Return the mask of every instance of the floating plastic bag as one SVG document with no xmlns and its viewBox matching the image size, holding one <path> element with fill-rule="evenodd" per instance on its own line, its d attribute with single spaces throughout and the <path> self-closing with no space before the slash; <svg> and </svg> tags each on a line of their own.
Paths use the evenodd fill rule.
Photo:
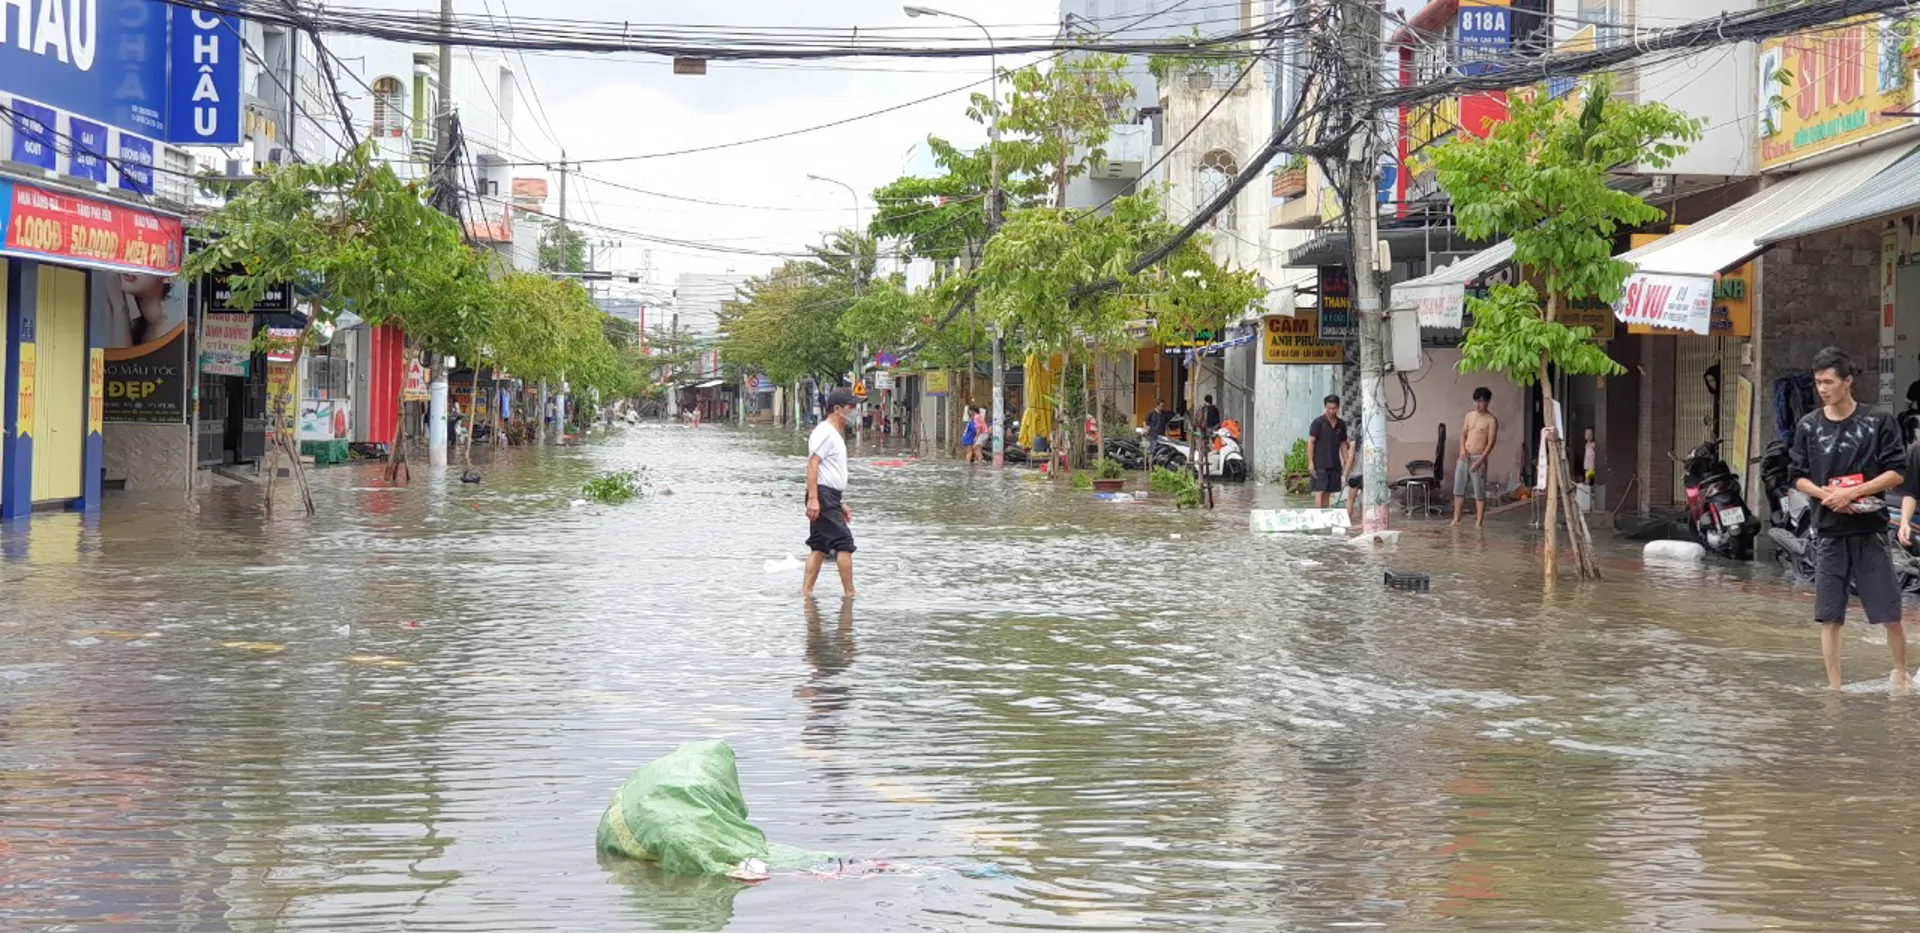
<svg viewBox="0 0 1920 933">
<path fill-rule="evenodd" d="M 771 868 L 788 868 L 817 863 L 826 857 L 781 846 L 770 846 L 761 830 L 747 821 L 747 807 L 740 788 L 733 749 L 722 741 L 684 744 L 665 757 L 638 768 L 623 785 L 601 818 L 597 833 L 597 848 L 603 852 L 656 863 L 665 871 L 683 874 L 732 876 L 741 881 L 763 880 Z"/>
</svg>

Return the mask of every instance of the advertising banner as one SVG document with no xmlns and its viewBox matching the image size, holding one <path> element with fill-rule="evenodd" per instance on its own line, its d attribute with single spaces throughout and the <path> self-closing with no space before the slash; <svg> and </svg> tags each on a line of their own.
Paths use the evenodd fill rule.
<svg viewBox="0 0 1920 933">
<path fill-rule="evenodd" d="M 240 18 L 181 8 L 171 8 L 169 113 L 168 140 L 176 144 L 235 145 L 242 140 Z"/>
<path fill-rule="evenodd" d="M 151 141 L 123 133 L 119 137 L 116 157 L 120 178 L 118 188 L 144 195 L 151 195 L 154 190 L 153 184 L 154 146 Z"/>
<path fill-rule="evenodd" d="M 32 96 L 40 104 L 79 118 L 148 138 L 184 144 L 235 144 L 241 140 L 241 36 L 237 17 L 171 7 L 160 0 L 10 0 L 0 5 L 6 28 L 0 30 L 0 88 Z"/>
<path fill-rule="evenodd" d="M 104 421 L 122 423 L 185 423 L 190 374 L 187 362 L 187 288 L 182 280 L 150 275 L 94 271 L 90 290 L 96 320 L 105 318 L 104 357 Z"/>
<path fill-rule="evenodd" d="M 179 271 L 182 259 L 182 221 L 136 208 L 64 194 L 0 178 L 0 252 L 134 273 L 172 275 Z"/>
<path fill-rule="evenodd" d="M 1318 338 L 1316 319 L 1307 316 L 1293 317 L 1274 315 L 1264 319 L 1264 362 L 1268 364 L 1340 364 L 1344 362 L 1345 343 L 1325 343 Z"/>
<path fill-rule="evenodd" d="M 143 135 L 164 136 L 166 128 L 168 6 L 156 0 L 39 0 L 35 2 L 0 4 L 9 28 L 0 42 L 0 72 L 8 90 L 31 94 L 42 104 Z"/>
<path fill-rule="evenodd" d="M 107 172 L 108 132 L 104 125 L 75 118 L 69 121 L 69 130 L 73 148 L 70 156 L 68 173 L 76 178 L 101 184 L 107 183 Z"/>
<path fill-rule="evenodd" d="M 246 314 L 209 313 L 205 318 L 200 353 L 200 371 L 207 374 L 244 377 L 249 375 L 253 341 L 253 318 Z"/>
<path fill-rule="evenodd" d="M 233 305 L 233 289 L 226 274 L 212 276 L 209 283 L 211 308 L 216 312 L 289 313 L 293 308 L 291 288 L 284 284 L 271 285 L 264 289 L 260 297 L 251 308 L 243 309 Z"/>
<path fill-rule="evenodd" d="M 925 375 L 925 394 L 931 397 L 946 397 L 950 391 L 950 374 L 944 370 L 930 370 Z"/>
<path fill-rule="evenodd" d="M 1897 116 L 1911 99 L 1910 76 L 1904 62 L 1908 26 L 1893 19 L 1862 17 L 1819 31 L 1767 39 L 1759 44 L 1761 117 L 1758 121 L 1762 170 L 1769 170 L 1885 133 L 1906 129 L 1912 120 Z"/>
<path fill-rule="evenodd" d="M 1346 266 L 1320 266 L 1318 270 L 1319 298 L 1318 340 L 1330 342 L 1351 340 L 1358 334 L 1352 317 L 1351 282 Z"/>
<path fill-rule="evenodd" d="M 12 140 L 11 159 L 16 162 L 53 171 L 57 165 L 57 150 L 55 144 L 57 116 L 54 110 L 15 98 L 11 107 Z"/>
<path fill-rule="evenodd" d="M 1615 306 L 1615 317 L 1630 325 L 1646 325 L 1704 335 L 1710 331 L 1715 280 L 1710 276 L 1684 276 L 1638 273 L 1630 277 L 1621 300 Z"/>
</svg>

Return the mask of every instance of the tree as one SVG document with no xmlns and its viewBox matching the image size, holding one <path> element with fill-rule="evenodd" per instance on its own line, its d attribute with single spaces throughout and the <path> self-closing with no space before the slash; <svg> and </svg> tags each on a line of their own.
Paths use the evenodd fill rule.
<svg viewBox="0 0 1920 933">
<path fill-rule="evenodd" d="M 1437 148 L 1432 158 L 1440 185 L 1450 194 L 1461 233 L 1472 239 L 1512 238 L 1518 268 L 1544 285 L 1544 296 L 1530 283 L 1495 286 L 1487 297 L 1468 299 L 1474 322 L 1462 347 L 1461 371 L 1493 371 L 1524 387 L 1538 383 L 1546 417 L 1554 411 L 1550 372 L 1608 376 L 1625 371 L 1593 343 L 1590 329 L 1559 324 L 1558 309 L 1568 302 L 1590 300 L 1610 305 L 1619 299 L 1631 265 L 1612 257 L 1617 233 L 1661 220 L 1665 214 L 1633 194 L 1609 187 L 1609 174 L 1631 164 L 1663 169 L 1700 135 L 1702 123 L 1659 103 L 1634 104 L 1614 97 L 1611 81 L 1603 77 L 1586 81 L 1577 101 L 1515 94 L 1508 121 L 1493 126 L 1485 140 L 1464 136 Z M 1598 577 L 1586 522 L 1574 503 L 1563 440 L 1555 435 L 1548 442 L 1545 570 L 1550 579 L 1557 571 L 1556 511 L 1564 506 L 1570 538 L 1582 577 Z"/>
<path fill-rule="evenodd" d="M 1190 239 L 1160 263 L 1136 274 L 1128 270 L 1136 256 L 1175 233 L 1152 192 L 1116 198 L 1107 214 L 1078 213 L 1045 208 L 1017 213 L 988 245 L 977 275 L 981 307 L 989 321 L 1016 337 L 1028 352 L 1046 355 L 1133 349 L 1133 339 L 1125 332 L 1128 321 L 1150 314 L 1162 343 L 1188 342 L 1199 332 L 1218 332 L 1261 294 L 1250 272 L 1226 271 L 1208 255 L 1204 238 Z M 1055 400 L 1062 422 L 1067 421 L 1067 398 Z M 1118 282 L 1118 288 L 1098 287 L 1110 280 Z M 1071 424 L 1076 439 L 1082 426 Z"/>
<path fill-rule="evenodd" d="M 791 260 L 767 275 L 751 280 L 743 289 L 744 299 L 721 306 L 720 317 L 722 359 L 763 374 L 785 386 L 810 377 L 821 382 L 834 382 L 854 364 L 852 345 L 838 325 L 842 316 L 855 300 L 850 284 L 828 274 L 821 263 Z"/>
<path fill-rule="evenodd" d="M 1090 163 L 1104 159 L 1104 147 L 1113 125 L 1132 121 L 1128 106 L 1136 89 L 1124 78 L 1125 57 L 1116 55 L 1081 53 L 1062 58 L 1046 71 L 1032 66 L 1008 74 L 1012 89 L 1005 102 L 1000 124 L 1002 132 L 1015 134 L 1016 140 L 1007 144 L 1014 153 L 1013 163 L 1043 178 L 1055 196 L 1054 207 L 1065 208 L 1068 181 L 1084 173 Z M 977 95 L 971 112 L 993 105 Z"/>
<path fill-rule="evenodd" d="M 541 224 L 543 228 L 538 243 L 538 265 L 542 271 L 576 274 L 588 271 L 586 240 L 577 229 L 542 219 Z"/>
<path fill-rule="evenodd" d="M 367 143 L 330 164 L 263 165 L 261 178 L 247 185 L 194 231 L 205 245 L 187 257 L 182 274 L 193 277 L 219 272 L 228 275 L 236 308 L 251 308 L 268 288 L 290 283 L 312 297 L 308 322 L 294 348 L 296 371 L 317 326 L 331 326 L 349 310 L 371 325 L 399 325 L 420 345 L 446 353 L 468 350 L 485 332 L 497 302 L 486 260 L 464 242 L 456 222 L 427 204 L 428 193 L 419 183 L 400 180 L 387 165 L 375 161 L 372 145 Z M 314 508 L 287 417 L 277 413 L 273 458 L 284 451 L 292 460 L 307 512 Z M 272 411 L 286 412 L 288 399 L 275 399 Z M 277 471 L 269 463 L 269 484 Z"/>
</svg>

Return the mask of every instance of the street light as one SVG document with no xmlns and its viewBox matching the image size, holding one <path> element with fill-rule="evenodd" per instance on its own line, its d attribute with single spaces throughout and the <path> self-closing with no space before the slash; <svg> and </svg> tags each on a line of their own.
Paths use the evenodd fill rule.
<svg viewBox="0 0 1920 933">
<path fill-rule="evenodd" d="M 838 185 L 846 189 L 853 200 L 853 207 L 854 221 L 853 230 L 856 236 L 860 233 L 861 226 L 860 199 L 856 189 L 844 182 L 834 179 L 808 173 L 807 178 L 812 181 L 827 183 Z"/>
<path fill-rule="evenodd" d="M 962 15 L 919 5 L 904 5 L 903 12 L 910 17 L 946 17 L 968 22 L 980 30 L 986 38 L 990 51 L 989 112 L 990 116 L 989 129 L 990 171 L 988 199 L 985 210 L 986 233 L 989 240 L 998 231 L 1002 217 L 1003 205 L 999 142 L 999 115 L 997 49 L 991 32 L 976 19 Z M 1005 351 L 1003 337 L 996 331 L 993 338 L 992 448 L 994 467 L 1004 466 L 1005 406 Z"/>
<path fill-rule="evenodd" d="M 853 235 L 848 245 L 853 293 L 857 299 L 863 292 L 862 258 L 860 245 L 862 241 L 860 225 L 860 199 L 856 189 L 842 181 L 808 173 L 807 178 L 812 181 L 834 184 L 845 188 L 852 198 L 854 207 L 854 222 Z M 864 382 L 866 346 L 862 345 L 856 349 L 855 372 L 857 382 Z M 856 441 L 864 439 L 863 420 L 856 420 Z"/>
<path fill-rule="evenodd" d="M 997 228 L 1002 207 L 1000 193 L 1001 179 L 998 144 L 999 132 L 999 119 L 997 47 L 990 31 L 978 21 L 970 17 L 919 5 L 904 5 L 903 12 L 910 17 L 946 17 L 968 22 L 980 30 L 986 38 L 990 53 L 990 121 L 989 125 L 990 161 L 989 198 L 987 208 L 987 222 L 990 233 Z"/>
</svg>

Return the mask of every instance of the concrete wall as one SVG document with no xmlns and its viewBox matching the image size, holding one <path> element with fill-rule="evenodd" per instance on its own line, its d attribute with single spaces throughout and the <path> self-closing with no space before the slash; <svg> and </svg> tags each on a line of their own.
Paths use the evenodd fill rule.
<svg viewBox="0 0 1920 933">
<path fill-rule="evenodd" d="M 1296 441 L 1306 439 L 1312 419 L 1322 413 L 1325 396 L 1338 392 L 1339 366 L 1269 365 L 1261 363 L 1255 378 L 1255 416 L 1248 426 L 1248 454 L 1250 467 L 1258 477 L 1269 480 L 1277 478 L 1283 470 L 1285 457 Z"/>
<path fill-rule="evenodd" d="M 1877 266 L 1881 247 L 1879 230 L 1865 226 L 1851 230 L 1818 235 L 1780 245 L 1757 262 L 1760 301 L 1756 308 L 1756 326 L 1765 336 L 1760 364 L 1758 429 L 1771 438 L 1774 419 L 1772 384 L 1775 379 L 1790 372 L 1805 369 L 1818 349 L 1831 345 L 1850 353 L 1868 372 L 1856 384 L 1856 397 L 1869 404 L 1876 400 L 1879 335 Z"/>
<path fill-rule="evenodd" d="M 105 476 L 110 481 L 124 480 L 126 491 L 181 490 L 188 489 L 192 434 L 189 424 L 145 424 L 108 422 L 102 426 Z"/>
<path fill-rule="evenodd" d="M 1430 349 L 1425 352 L 1425 365 L 1419 372 L 1409 375 L 1415 403 L 1410 419 L 1388 422 L 1388 474 L 1395 479 L 1405 475 L 1408 461 L 1432 459 L 1440 425 L 1447 425 L 1446 456 L 1441 465 L 1445 486 L 1450 491 L 1452 471 L 1466 414 L 1473 409 L 1472 394 L 1476 387 L 1488 387 L 1493 393 L 1491 412 L 1499 420 L 1500 432 L 1488 471 L 1489 479 L 1511 488 L 1518 482 L 1521 462 L 1532 457 L 1538 440 L 1526 438 L 1527 391 L 1491 373 L 1462 374 L 1456 369 L 1462 355 L 1458 349 Z M 1396 379 L 1387 386 L 1387 404 L 1398 407 L 1407 405 Z"/>
</svg>

